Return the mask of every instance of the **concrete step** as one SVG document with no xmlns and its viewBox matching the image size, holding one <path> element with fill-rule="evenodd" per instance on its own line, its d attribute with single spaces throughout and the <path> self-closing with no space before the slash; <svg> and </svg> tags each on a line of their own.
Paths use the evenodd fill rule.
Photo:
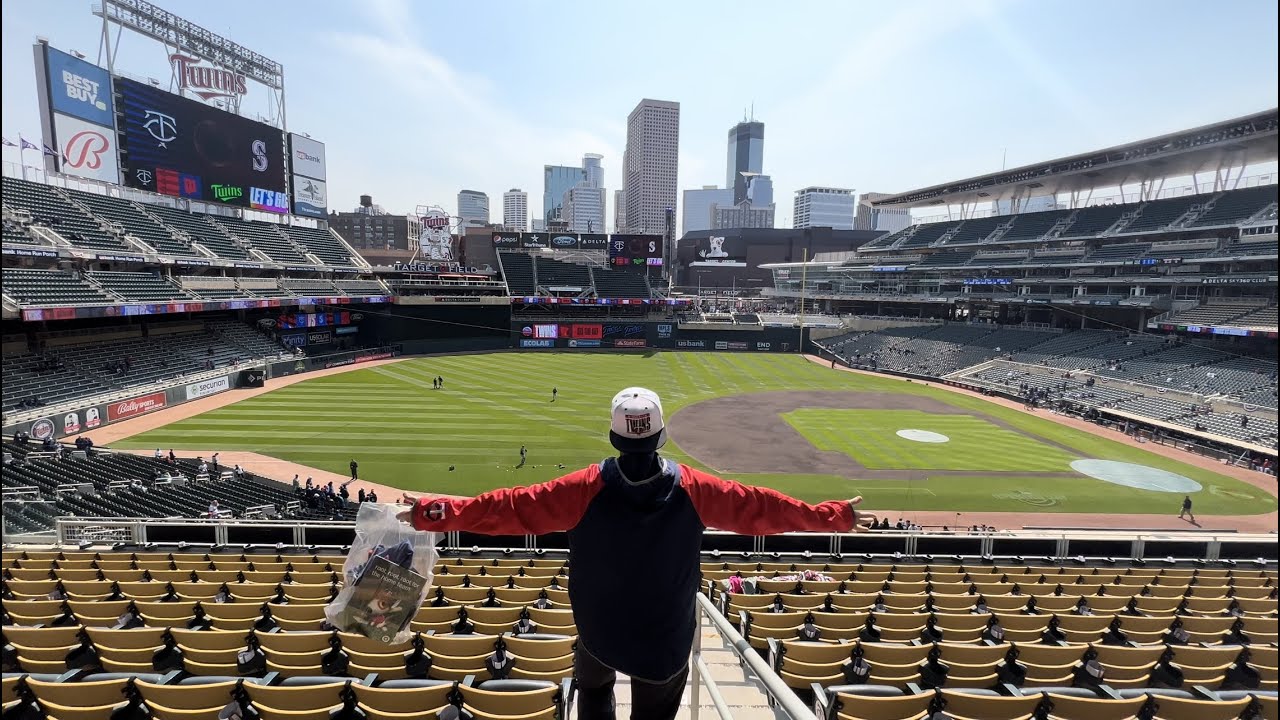
<svg viewBox="0 0 1280 720">
<path fill-rule="evenodd" d="M 748 668 L 741 664 L 733 650 L 726 645 L 709 621 L 703 618 L 700 630 L 702 641 L 702 656 L 735 720 L 783 720 L 783 716 L 769 707 L 766 695 Z M 616 715 L 619 720 L 629 719 L 631 710 L 631 680 L 620 674 L 615 689 Z M 699 707 L 699 720 L 718 720 L 717 713 L 705 685 L 701 689 Z M 686 686 L 682 700 L 682 706 L 675 720 L 693 720 L 690 706 L 692 682 L 697 681 L 696 671 L 691 670 L 689 682 Z M 576 705 L 573 714 L 577 715 Z"/>
</svg>

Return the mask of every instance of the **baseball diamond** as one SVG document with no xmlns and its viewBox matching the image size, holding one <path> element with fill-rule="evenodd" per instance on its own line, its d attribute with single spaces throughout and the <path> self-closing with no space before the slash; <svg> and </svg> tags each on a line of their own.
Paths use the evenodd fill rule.
<svg viewBox="0 0 1280 720">
<path fill-rule="evenodd" d="M 115 446 L 147 450 L 159 446 L 247 451 L 322 470 L 341 472 L 352 455 L 360 457 L 361 479 L 407 490 L 469 495 L 500 487 L 545 481 L 609 455 L 608 441 L 599 428 L 610 395 L 623 385 L 644 384 L 661 394 L 669 417 L 670 440 L 663 453 L 679 461 L 812 500 L 864 494 L 880 509 L 967 512 L 1080 512 L 1168 515 L 1168 493 L 1141 484 L 1141 469 L 1182 477 L 1205 488 L 1194 496 L 1201 515 L 1252 515 L 1275 511 L 1276 498 L 1238 480 L 987 401 L 919 383 L 831 370 L 796 356 L 671 352 L 640 355 L 490 354 L 418 358 L 304 381 L 116 442 Z M 1129 463 L 1139 481 L 1120 485 L 1072 467 L 1084 459 Z M 896 434 L 905 428 L 944 434 L 949 443 L 915 443 Z M 436 376 L 447 380 L 444 390 L 432 387 Z M 556 403 L 547 402 L 551 387 L 559 388 Z M 528 446 L 527 462 L 521 464 L 520 445 Z"/>
</svg>

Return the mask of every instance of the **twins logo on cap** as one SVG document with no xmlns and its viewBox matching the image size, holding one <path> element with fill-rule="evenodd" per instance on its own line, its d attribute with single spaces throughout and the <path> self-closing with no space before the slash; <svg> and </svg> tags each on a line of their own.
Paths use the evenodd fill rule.
<svg viewBox="0 0 1280 720">
<path fill-rule="evenodd" d="M 623 452 L 636 453 L 654 452 L 665 443 L 666 438 L 662 407 L 659 397 L 651 390 L 639 387 L 632 387 L 619 392 L 613 399 L 611 406 L 611 425 L 610 439 L 615 448 Z"/>
</svg>

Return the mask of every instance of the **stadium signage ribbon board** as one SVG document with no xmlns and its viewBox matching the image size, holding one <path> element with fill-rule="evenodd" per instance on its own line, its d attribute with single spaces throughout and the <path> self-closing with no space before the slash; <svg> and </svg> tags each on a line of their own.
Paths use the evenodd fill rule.
<svg viewBox="0 0 1280 720">
<path fill-rule="evenodd" d="M 64 415 L 63 424 L 64 435 L 70 435 L 80 432 L 81 426 L 78 412 L 70 412 Z"/>
<path fill-rule="evenodd" d="M 107 422 L 114 422 L 158 410 L 166 407 L 166 392 L 157 392 L 111 404 L 107 408 Z"/>
<path fill-rule="evenodd" d="M 196 383 L 188 384 L 185 389 L 186 396 L 187 400 L 194 400 L 203 397 L 219 393 L 230 389 L 229 379 L 226 375 L 222 377 Z"/>
<path fill-rule="evenodd" d="M 620 348 L 644 348 L 647 346 L 647 342 L 642 339 L 619 339 L 613 341 L 613 346 Z"/>
<path fill-rule="evenodd" d="M 554 340 L 528 339 L 522 339 L 520 342 L 520 347 L 525 348 L 554 348 Z"/>
</svg>

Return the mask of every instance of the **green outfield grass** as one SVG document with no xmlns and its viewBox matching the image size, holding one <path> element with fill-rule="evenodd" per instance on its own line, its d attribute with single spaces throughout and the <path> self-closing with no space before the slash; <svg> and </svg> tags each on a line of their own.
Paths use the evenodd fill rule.
<svg viewBox="0 0 1280 720">
<path fill-rule="evenodd" d="M 1042 471 L 1071 472 L 1065 465 L 1073 456 L 1134 462 L 1186 475 L 1205 486 L 1195 499 L 1197 514 L 1254 514 L 1275 510 L 1276 500 L 1247 484 L 1152 453 L 970 397 L 895 379 L 839 372 L 791 355 L 669 352 L 640 355 L 513 353 L 423 358 L 309 380 L 117 442 L 115 447 L 252 451 L 343 474 L 354 457 L 364 479 L 413 491 L 472 494 L 497 487 L 543 481 L 599 459 L 612 454 L 606 438 L 609 398 L 627 385 L 645 385 L 661 393 L 668 416 L 691 403 L 716 397 L 776 390 L 833 390 L 905 393 L 930 397 L 966 411 L 972 424 L 950 431 L 938 424 L 966 416 L 927 416 L 896 427 L 884 410 L 800 410 L 801 423 L 815 428 L 816 413 L 838 413 L 834 429 L 876 425 L 875 441 L 841 450 L 868 464 L 874 450 L 882 463 L 916 463 L 891 456 L 896 430 L 910 427 L 947 433 L 953 441 L 939 447 L 911 442 L 903 455 L 939 454 L 924 464 L 907 464 L 909 480 L 875 480 L 813 475 L 748 474 L 737 477 L 747 482 L 774 487 L 810 501 L 864 494 L 872 508 L 972 511 L 1074 511 L 1175 514 L 1182 496 L 1125 488 L 1089 478 L 1045 479 L 1018 474 Z M 704 468 L 680 449 L 675 437 L 664 452 L 670 457 Z M 1024 433 L 1071 449 L 1071 453 L 991 424 L 984 415 Z M 930 476 L 930 470 L 973 470 L 973 477 Z M 521 443 L 529 446 L 528 466 L 516 469 Z M 806 428 L 805 435 L 822 448 L 823 437 Z M 434 391 L 431 379 L 443 375 L 446 388 Z M 551 387 L 559 388 L 558 401 L 551 403 Z"/>
<path fill-rule="evenodd" d="M 801 409 L 784 414 L 784 419 L 819 449 L 845 453 L 869 469 L 969 470 L 976 471 L 1049 472 L 1070 472 L 1069 462 L 1079 457 L 1018 433 L 1007 430 L 975 416 L 934 414 L 914 410 L 818 409 Z M 904 429 L 925 430 L 947 436 L 950 440 L 944 443 L 924 443 L 899 437 L 896 433 Z"/>
</svg>

